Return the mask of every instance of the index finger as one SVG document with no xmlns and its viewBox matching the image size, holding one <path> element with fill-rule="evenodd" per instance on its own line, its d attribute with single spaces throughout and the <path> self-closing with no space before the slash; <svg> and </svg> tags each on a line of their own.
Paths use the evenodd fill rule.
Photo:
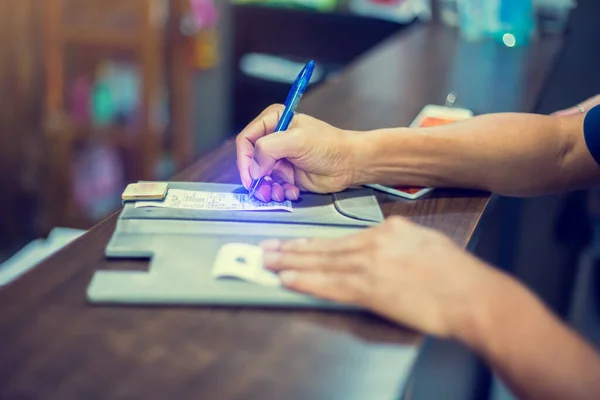
<svg viewBox="0 0 600 400">
<path fill-rule="evenodd" d="M 278 274 L 283 284 L 289 289 L 328 300 L 337 302 L 360 305 L 369 291 L 369 286 L 361 274 L 344 271 L 322 271 L 304 270 L 300 271 L 292 270 L 286 270 Z"/>
<path fill-rule="evenodd" d="M 362 249 L 367 245 L 366 236 L 359 233 L 339 238 L 301 238 L 285 241 L 278 239 L 271 239 L 263 241 L 260 245 L 263 249 L 269 251 L 275 251 L 293 253 L 311 253 L 323 255 L 330 254 L 347 253 Z"/>
<path fill-rule="evenodd" d="M 252 179 L 249 172 L 250 166 L 254 153 L 254 145 L 258 139 L 271 133 L 275 130 L 281 114 L 284 109 L 284 105 L 276 104 L 267 108 L 240 132 L 236 139 L 237 165 L 243 185 L 248 189 L 251 185 Z"/>
</svg>

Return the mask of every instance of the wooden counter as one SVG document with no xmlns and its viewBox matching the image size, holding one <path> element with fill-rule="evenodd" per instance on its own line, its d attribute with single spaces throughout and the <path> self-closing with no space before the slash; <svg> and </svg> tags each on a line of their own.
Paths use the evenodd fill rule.
<svg viewBox="0 0 600 400">
<path fill-rule="evenodd" d="M 0 291 L 0 398 L 106 399 L 111 398 L 176 399 L 388 399 L 400 396 L 422 336 L 367 315 L 326 312 L 192 307 L 103 307 L 86 304 L 85 291 L 95 269 L 146 269 L 145 261 L 107 261 L 102 254 L 115 226 L 115 214 L 26 275 Z M 561 44 L 559 40 L 542 40 L 525 49 L 509 49 L 492 43 L 466 44 L 458 39 L 454 30 L 434 25 L 413 26 L 366 54 L 338 78 L 313 91 L 303 102 L 300 110 L 344 128 L 367 129 L 407 125 L 426 103 L 442 103 L 449 90 L 458 93 L 458 104 L 480 113 L 502 111 L 532 111 Z M 416 203 L 380 196 L 385 215 L 400 214 L 449 234 L 459 244 L 467 247 L 491 197 L 487 193 L 443 189 Z M 230 141 L 176 176 L 173 180 L 190 180 L 240 183 L 235 169 L 234 144 Z"/>
</svg>

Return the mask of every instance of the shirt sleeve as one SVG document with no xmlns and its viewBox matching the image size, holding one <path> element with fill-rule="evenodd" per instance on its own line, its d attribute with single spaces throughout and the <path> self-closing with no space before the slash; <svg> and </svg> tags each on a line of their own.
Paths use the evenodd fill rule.
<svg viewBox="0 0 600 400">
<path fill-rule="evenodd" d="M 600 164 L 600 105 L 598 105 L 588 111 L 584 121 L 584 136 L 586 144 L 591 154 L 597 163 Z"/>
</svg>

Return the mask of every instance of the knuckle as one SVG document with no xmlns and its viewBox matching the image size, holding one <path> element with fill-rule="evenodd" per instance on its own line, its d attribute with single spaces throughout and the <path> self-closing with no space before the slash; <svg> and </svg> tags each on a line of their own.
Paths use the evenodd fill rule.
<svg viewBox="0 0 600 400">
<path fill-rule="evenodd" d="M 296 113 L 295 116 L 296 122 L 300 125 L 307 122 L 310 118 L 309 116 L 303 113 Z"/>
<path fill-rule="evenodd" d="M 443 244 L 449 244 L 453 243 L 451 239 L 445 234 L 440 231 L 434 230 L 429 230 L 429 241 L 434 243 Z"/>
<path fill-rule="evenodd" d="M 379 226 L 379 229 L 376 230 L 372 236 L 372 237 L 376 237 L 390 235 L 396 228 L 395 229 L 396 222 L 390 219 L 387 219 L 384 223 Z"/>
<path fill-rule="evenodd" d="M 306 131 L 300 128 L 295 128 L 285 133 L 287 141 L 288 139 L 289 146 L 297 151 L 300 149 L 308 149 L 313 148 L 316 144 L 311 142 L 310 138 L 306 135 Z"/>
<path fill-rule="evenodd" d="M 314 124 L 314 118 L 306 114 L 300 113 L 295 113 L 292 122 L 290 126 L 292 128 L 312 127 L 316 126 Z"/>
<path fill-rule="evenodd" d="M 281 255 L 280 264 L 281 266 L 287 268 L 293 268 L 297 267 L 299 263 L 299 259 L 298 258 L 295 254 L 291 253 L 284 253 Z"/>
<path fill-rule="evenodd" d="M 370 231 L 365 231 L 359 236 L 355 237 L 355 248 L 364 251 L 368 252 L 372 251 L 375 246 L 375 244 L 377 237 L 381 236 L 382 230 L 376 230 L 374 229 Z M 380 225 L 379 229 L 383 228 Z"/>
<path fill-rule="evenodd" d="M 374 255 L 368 252 L 361 252 L 355 255 L 352 259 L 353 265 L 362 273 L 364 273 L 370 269 L 375 259 Z"/>
<path fill-rule="evenodd" d="M 275 110 L 279 109 L 283 110 L 285 108 L 284 104 L 280 103 L 274 103 L 269 106 L 269 107 L 271 110 Z"/>
<path fill-rule="evenodd" d="M 389 236 L 380 234 L 374 236 L 373 239 L 374 250 L 380 250 L 386 248 L 389 244 Z"/>
<path fill-rule="evenodd" d="M 305 131 L 299 128 L 294 128 L 296 129 L 293 129 L 288 132 L 286 132 L 286 136 L 287 136 L 295 141 L 301 140 L 303 139 L 305 135 Z"/>
<path fill-rule="evenodd" d="M 448 244 L 452 243 L 451 239 L 448 236 L 441 232 L 433 229 L 423 229 L 423 230 L 416 245 L 421 248 L 426 248 L 431 250 L 441 248 L 446 248 Z"/>
<path fill-rule="evenodd" d="M 356 284 L 358 285 L 354 285 L 352 289 L 351 288 L 352 301 L 357 304 L 361 304 L 362 305 L 367 303 L 367 299 L 369 298 L 369 292 L 368 285 L 362 284 Z"/>
<path fill-rule="evenodd" d="M 300 239 L 290 240 L 283 243 L 281 247 L 282 250 L 292 252 L 300 250 L 310 245 L 310 239 L 302 238 Z"/>
<path fill-rule="evenodd" d="M 243 133 L 241 133 L 237 135 L 235 140 L 236 144 L 237 145 L 238 145 L 244 140 L 245 140 Z"/>
<path fill-rule="evenodd" d="M 285 107 L 284 105 L 279 103 L 274 103 L 276 104 L 272 104 L 265 109 L 265 113 L 278 112 L 278 113 L 283 111 Z"/>
<path fill-rule="evenodd" d="M 407 222 L 405 218 L 395 215 L 390 217 L 389 217 L 387 221 L 388 223 L 388 227 L 393 228 L 398 228 L 406 225 Z"/>
<path fill-rule="evenodd" d="M 262 152 L 261 153 L 265 151 L 267 146 L 267 142 L 263 139 L 266 139 L 263 137 L 264 138 L 259 138 L 255 143 L 255 151 L 260 152 Z"/>
<path fill-rule="evenodd" d="M 361 282 L 361 280 L 356 278 L 345 274 L 338 277 L 338 283 L 339 285 L 347 295 L 348 301 L 352 303 L 359 304 L 363 303 L 368 294 L 368 286 Z"/>
</svg>

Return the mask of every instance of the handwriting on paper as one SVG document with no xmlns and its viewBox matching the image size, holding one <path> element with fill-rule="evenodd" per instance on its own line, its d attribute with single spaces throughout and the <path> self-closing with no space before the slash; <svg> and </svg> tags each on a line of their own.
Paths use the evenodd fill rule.
<svg viewBox="0 0 600 400">
<path fill-rule="evenodd" d="M 220 211 L 282 211 L 293 212 L 292 203 L 289 201 L 264 203 L 248 196 L 248 194 L 242 194 L 226 192 L 216 192 L 196 191 L 177 189 L 169 189 L 165 198 L 161 201 L 136 201 L 135 207 L 156 207 L 199 210 Z"/>
</svg>

